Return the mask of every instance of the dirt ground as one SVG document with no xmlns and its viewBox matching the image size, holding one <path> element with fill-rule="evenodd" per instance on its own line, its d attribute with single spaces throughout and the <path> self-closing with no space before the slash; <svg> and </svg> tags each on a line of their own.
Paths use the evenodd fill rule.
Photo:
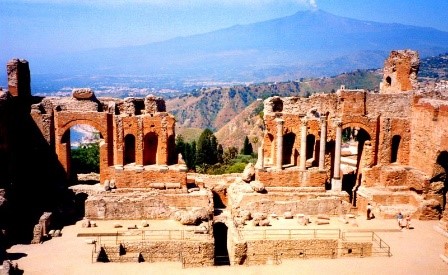
<svg viewBox="0 0 448 275">
<path fill-rule="evenodd" d="M 267 274 L 358 274 L 366 275 L 371 274 L 448 274 L 448 265 L 440 257 L 444 250 L 444 245 L 448 238 L 435 230 L 438 221 L 413 221 L 414 229 L 405 229 L 401 231 L 397 229 L 397 224 L 395 220 L 381 220 L 377 219 L 368 221 L 358 217 L 358 229 L 365 230 L 373 229 L 391 247 L 392 257 L 341 258 L 335 259 L 309 259 L 285 260 L 279 265 L 249 266 L 226 266 L 182 269 L 181 263 L 92 263 L 92 244 L 87 243 L 88 238 L 76 237 L 77 233 L 85 231 L 81 226 L 80 222 L 63 228 L 61 237 L 56 237 L 41 244 L 27 245 L 15 245 L 8 250 L 9 255 L 25 274 L 126 274 L 215 274 L 252 274 L 256 275 Z M 98 230 L 108 228 L 112 229 L 113 222 L 102 223 L 98 221 Z M 343 227 L 336 220 L 332 220 L 330 225 L 323 225 L 329 228 Z M 136 221 L 120 221 L 125 228 L 136 223 Z M 166 225 L 149 221 L 150 227 L 155 228 Z M 173 228 L 177 227 L 173 224 Z"/>
</svg>

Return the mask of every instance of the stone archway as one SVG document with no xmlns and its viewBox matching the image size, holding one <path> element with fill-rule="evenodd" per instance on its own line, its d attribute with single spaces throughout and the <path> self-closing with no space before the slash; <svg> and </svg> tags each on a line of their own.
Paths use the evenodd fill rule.
<svg viewBox="0 0 448 275">
<path fill-rule="evenodd" d="M 99 144 L 103 137 L 96 128 L 91 126 L 87 127 L 83 124 L 76 124 L 66 130 L 62 136 L 60 144 L 67 150 L 64 153 L 65 166 L 68 179 L 73 182 L 77 182 L 78 178 L 77 179 L 78 174 L 100 173 L 100 169 L 99 165 L 101 157 L 100 155 Z"/>
<path fill-rule="evenodd" d="M 356 206 L 356 192 L 362 180 L 362 169 L 365 164 L 363 164 L 363 159 L 371 159 L 372 157 L 370 154 L 374 153 L 373 150 L 368 151 L 364 150 L 366 145 L 370 146 L 372 138 L 368 131 L 363 127 L 358 124 L 353 125 L 347 124 L 343 126 L 342 137 L 341 163 L 342 181 L 342 190 L 347 192 L 353 205 Z"/>
<path fill-rule="evenodd" d="M 112 158 L 109 146 L 109 139 L 111 138 L 111 134 L 109 134 L 112 130 L 110 125 L 111 115 L 107 113 L 97 112 L 77 112 L 61 111 L 54 113 L 55 125 L 55 150 L 59 161 L 61 165 L 65 170 L 67 179 L 69 179 L 71 175 L 70 166 L 70 142 L 68 135 L 72 126 L 83 124 L 88 125 L 98 130 L 99 133 L 102 139 L 99 144 L 100 158 L 99 162 L 100 166 L 99 170 L 100 176 L 100 181 L 103 182 L 108 176 L 107 167 L 111 165 Z"/>
</svg>

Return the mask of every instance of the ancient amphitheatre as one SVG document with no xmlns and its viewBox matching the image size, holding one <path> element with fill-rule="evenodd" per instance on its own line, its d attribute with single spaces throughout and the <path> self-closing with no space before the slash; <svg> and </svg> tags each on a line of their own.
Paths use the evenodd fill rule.
<svg viewBox="0 0 448 275">
<path fill-rule="evenodd" d="M 245 272 L 249 274 L 282 272 L 315 274 L 330 270 L 336 273 L 357 274 L 361 273 L 444 274 L 448 269 L 444 261 L 448 257 L 446 195 L 448 183 L 448 84 L 444 82 L 427 87 L 417 82 L 419 63 L 418 53 L 410 50 L 392 51 L 384 66 L 384 74 L 379 93 L 342 88 L 333 94 L 316 94 L 310 97 L 271 97 L 264 101 L 264 131 L 256 165 L 248 166 L 242 174 L 215 176 L 189 173 L 175 151 L 175 118 L 166 110 L 164 99 L 154 96 L 121 99 L 97 98 L 90 89 L 75 89 L 71 98 L 44 98 L 31 96 L 29 62 L 15 59 L 8 63 L 8 91 L 0 91 L 0 146 L 3 195 L 1 214 L 7 217 L 0 225 L 6 228 L 1 239 L 19 238 L 20 234 L 33 235 L 32 244 L 11 246 L 2 256 L 12 260 L 13 267 L 6 261 L 1 271 L 13 274 L 14 264 L 29 274 L 90 274 L 95 272 L 144 274 L 153 271 L 172 273 Z M 70 128 L 78 124 L 92 125 L 100 132 L 100 184 L 68 186 L 71 178 Z M 395 218 L 398 212 L 411 216 L 415 229 L 400 231 Z M 372 206 L 376 219 L 366 221 L 367 204 Z M 43 262 L 48 254 L 53 259 L 53 267 Z"/>
</svg>

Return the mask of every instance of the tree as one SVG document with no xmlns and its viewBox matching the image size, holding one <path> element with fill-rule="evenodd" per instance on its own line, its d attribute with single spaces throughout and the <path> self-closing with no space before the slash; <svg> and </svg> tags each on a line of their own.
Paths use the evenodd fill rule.
<svg viewBox="0 0 448 275">
<path fill-rule="evenodd" d="M 217 153 L 218 153 L 217 158 L 217 159 L 219 163 L 223 163 L 223 158 L 224 150 L 221 144 L 218 144 Z"/>
<path fill-rule="evenodd" d="M 71 151 L 72 167 L 74 174 L 94 172 L 99 173 L 99 143 L 93 143 L 91 144 L 86 144 L 82 145 L 78 148 Z"/>
<path fill-rule="evenodd" d="M 184 155 L 185 153 L 184 159 L 188 169 L 195 170 L 196 162 L 196 143 L 197 142 L 193 141 L 190 143 L 186 143 L 185 146 L 185 150 Z"/>
<path fill-rule="evenodd" d="M 230 148 L 226 148 L 223 154 L 223 160 L 224 164 L 229 164 L 231 160 L 236 158 L 238 154 L 238 148 L 234 147 L 228 147 Z"/>
<path fill-rule="evenodd" d="M 242 154 L 247 155 L 251 155 L 253 153 L 253 149 L 252 145 L 249 141 L 248 137 L 246 135 L 244 142 L 243 148 L 242 150 Z"/>
<path fill-rule="evenodd" d="M 184 160 L 186 159 L 185 150 L 186 144 L 182 135 L 177 135 L 176 138 L 175 145 L 176 143 L 175 149 L 176 147 L 176 154 L 181 154 Z"/>
<path fill-rule="evenodd" d="M 218 162 L 218 148 L 217 140 L 213 133 L 210 129 L 205 129 L 201 134 L 198 140 L 197 146 L 196 161 L 196 165 L 204 165 L 202 164 L 210 165 L 214 164 Z"/>
</svg>

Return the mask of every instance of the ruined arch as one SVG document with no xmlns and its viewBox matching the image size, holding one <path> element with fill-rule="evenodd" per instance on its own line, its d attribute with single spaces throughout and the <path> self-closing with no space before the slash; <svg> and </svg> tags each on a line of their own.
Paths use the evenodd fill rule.
<svg viewBox="0 0 448 275">
<path fill-rule="evenodd" d="M 130 134 L 127 134 L 124 139 L 124 164 L 123 162 L 124 165 L 132 163 L 135 163 L 135 159 L 136 152 L 135 148 L 136 142 L 134 135 Z"/>
<path fill-rule="evenodd" d="M 70 166 L 70 145 L 69 134 L 66 134 L 72 126 L 83 124 L 88 125 L 94 128 L 99 132 L 101 139 L 99 145 L 100 157 L 99 161 L 100 165 L 100 174 L 101 176 L 100 181 L 102 182 L 106 179 L 107 175 L 106 171 L 108 166 L 112 165 L 113 159 L 111 155 L 111 148 L 109 148 L 109 140 L 110 136 L 108 130 L 108 126 L 111 122 L 111 115 L 107 113 L 97 112 L 73 112 L 62 111 L 54 113 L 55 125 L 55 149 L 58 159 L 66 174 L 67 179 L 69 179 L 71 175 Z"/>
<path fill-rule="evenodd" d="M 143 157 L 143 165 L 150 165 L 157 164 L 158 143 L 158 135 L 154 132 L 149 132 L 144 136 Z"/>
<path fill-rule="evenodd" d="M 392 137 L 391 148 L 391 158 L 390 162 L 393 163 L 398 161 L 398 154 L 401 140 L 401 136 L 399 135 L 395 135 Z"/>
</svg>

